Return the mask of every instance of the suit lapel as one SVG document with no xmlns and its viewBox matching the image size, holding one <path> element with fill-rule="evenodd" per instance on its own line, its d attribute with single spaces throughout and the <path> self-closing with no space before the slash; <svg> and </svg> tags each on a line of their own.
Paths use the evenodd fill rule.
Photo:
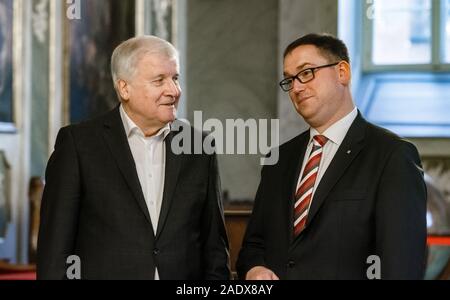
<svg viewBox="0 0 450 300">
<path fill-rule="evenodd" d="M 347 134 L 334 157 L 327 170 L 323 176 L 315 192 L 308 215 L 306 223 L 306 228 L 311 223 L 331 190 L 341 177 L 352 162 L 362 149 L 364 145 L 363 140 L 364 142 L 365 129 L 367 124 L 360 114 L 359 112 L 357 117 L 350 128 Z"/>
<path fill-rule="evenodd" d="M 164 185 L 163 197 L 162 201 L 160 214 L 157 228 L 156 239 L 159 237 L 165 224 L 169 210 L 173 201 L 174 193 L 178 179 L 178 177 L 183 160 L 183 155 L 177 155 L 172 152 L 171 145 L 172 140 L 174 136 L 177 132 L 171 131 L 167 136 L 165 140 L 166 156 L 165 174 Z"/>
<path fill-rule="evenodd" d="M 152 227 L 149 213 L 138 177 L 135 164 L 128 142 L 121 118 L 118 105 L 107 117 L 104 123 L 104 138 L 123 176 L 123 177 L 132 193 L 134 197 L 149 223 L 150 227 Z"/>
</svg>

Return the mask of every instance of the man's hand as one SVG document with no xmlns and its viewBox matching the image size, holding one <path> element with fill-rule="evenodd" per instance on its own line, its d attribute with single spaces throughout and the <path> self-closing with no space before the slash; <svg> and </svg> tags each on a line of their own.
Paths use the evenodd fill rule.
<svg viewBox="0 0 450 300">
<path fill-rule="evenodd" d="M 246 275 L 246 280 L 279 280 L 278 276 L 271 270 L 262 266 L 256 266 L 249 270 Z"/>
</svg>

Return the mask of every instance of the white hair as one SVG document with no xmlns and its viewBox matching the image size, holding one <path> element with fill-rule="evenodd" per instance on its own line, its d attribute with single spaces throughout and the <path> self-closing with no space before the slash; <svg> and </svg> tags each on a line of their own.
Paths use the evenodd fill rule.
<svg viewBox="0 0 450 300">
<path fill-rule="evenodd" d="M 129 39 L 121 43 L 114 51 L 111 58 L 111 71 L 115 89 L 118 92 L 117 84 L 118 80 L 130 80 L 135 73 L 138 61 L 146 54 L 155 54 L 164 55 L 170 58 L 178 59 L 178 52 L 172 44 L 167 41 L 155 36 L 147 35 L 140 36 Z"/>
</svg>

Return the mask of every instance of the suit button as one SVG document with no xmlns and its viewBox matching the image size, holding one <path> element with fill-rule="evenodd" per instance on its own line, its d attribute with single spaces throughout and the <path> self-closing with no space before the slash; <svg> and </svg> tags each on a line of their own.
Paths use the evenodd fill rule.
<svg viewBox="0 0 450 300">
<path fill-rule="evenodd" d="M 293 268 L 295 265 L 295 261 L 291 260 L 289 260 L 287 264 L 288 269 L 289 268 Z"/>
<path fill-rule="evenodd" d="M 160 251 L 159 249 L 155 248 L 153 251 L 154 256 L 155 255 L 158 255 Z"/>
</svg>

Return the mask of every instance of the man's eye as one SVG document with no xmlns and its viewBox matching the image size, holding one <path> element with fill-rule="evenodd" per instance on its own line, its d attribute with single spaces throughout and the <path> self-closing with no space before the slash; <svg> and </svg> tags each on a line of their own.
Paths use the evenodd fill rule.
<svg viewBox="0 0 450 300">
<path fill-rule="evenodd" d="M 161 78 L 159 79 L 153 80 L 152 82 L 157 85 L 162 85 L 163 83 L 163 79 Z"/>
<path fill-rule="evenodd" d="M 312 70 L 308 69 L 306 70 L 301 73 L 301 76 L 306 77 L 310 76 L 312 72 Z"/>
<path fill-rule="evenodd" d="M 281 83 L 283 85 L 290 85 L 292 82 L 293 81 L 292 78 L 288 78 L 284 79 Z"/>
</svg>

